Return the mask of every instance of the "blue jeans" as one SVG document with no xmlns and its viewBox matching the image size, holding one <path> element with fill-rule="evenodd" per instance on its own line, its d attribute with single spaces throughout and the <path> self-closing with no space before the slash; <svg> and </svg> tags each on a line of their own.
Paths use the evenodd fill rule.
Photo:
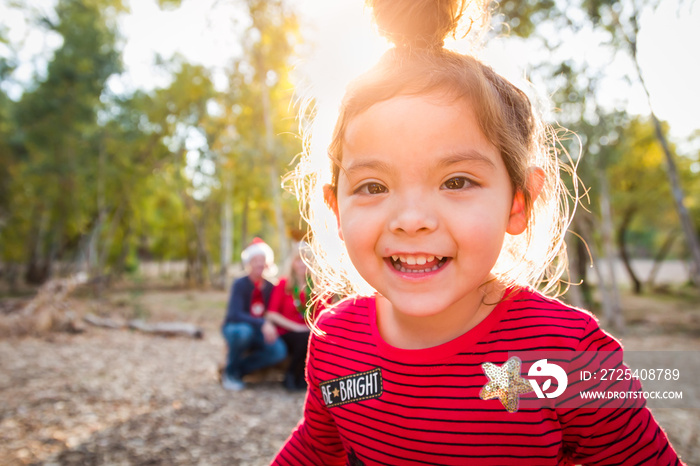
<svg viewBox="0 0 700 466">
<path fill-rule="evenodd" d="M 260 329 L 248 323 L 226 323 L 222 328 L 222 334 L 228 345 L 228 359 L 225 371 L 230 377 L 240 378 L 259 369 L 276 364 L 284 359 L 287 355 L 287 349 L 285 344 L 279 337 L 273 344 L 267 344 Z"/>
</svg>

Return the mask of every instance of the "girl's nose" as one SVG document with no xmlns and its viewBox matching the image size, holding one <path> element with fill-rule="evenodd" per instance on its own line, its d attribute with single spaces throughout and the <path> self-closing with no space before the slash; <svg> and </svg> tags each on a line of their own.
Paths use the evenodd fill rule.
<svg viewBox="0 0 700 466">
<path fill-rule="evenodd" d="M 411 199 L 396 199 L 394 208 L 389 223 L 389 227 L 392 232 L 409 234 L 410 235 L 434 231 L 438 225 L 437 215 L 434 208 L 426 197 L 415 197 Z"/>
</svg>

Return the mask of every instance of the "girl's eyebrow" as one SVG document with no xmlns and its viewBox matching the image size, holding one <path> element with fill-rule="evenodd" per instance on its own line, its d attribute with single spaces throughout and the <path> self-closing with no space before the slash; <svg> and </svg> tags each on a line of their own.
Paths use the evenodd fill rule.
<svg viewBox="0 0 700 466">
<path fill-rule="evenodd" d="M 495 168 L 495 164 L 489 157 L 474 149 L 451 153 L 439 160 L 436 164 L 436 168 L 445 168 L 460 163 L 467 162 L 485 165 L 488 168 Z M 361 160 L 353 161 L 346 167 L 341 166 L 341 170 L 348 176 L 360 171 L 367 170 L 377 171 L 387 173 L 392 173 L 396 171 L 396 168 L 380 159 L 367 159 Z"/>
<path fill-rule="evenodd" d="M 348 175 L 359 171 L 366 170 L 370 170 L 384 172 L 394 172 L 390 165 L 383 161 L 378 159 L 369 159 L 367 160 L 353 161 L 349 166 L 340 168 Z"/>
<path fill-rule="evenodd" d="M 437 166 L 439 168 L 444 168 L 456 164 L 464 162 L 478 163 L 486 165 L 489 168 L 496 168 L 495 164 L 489 157 L 474 149 L 470 149 L 465 152 L 459 152 L 451 153 L 438 161 Z"/>
</svg>

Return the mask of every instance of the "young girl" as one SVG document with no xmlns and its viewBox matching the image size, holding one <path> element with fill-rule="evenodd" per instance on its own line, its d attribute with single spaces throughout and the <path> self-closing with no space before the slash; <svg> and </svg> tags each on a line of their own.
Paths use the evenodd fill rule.
<svg viewBox="0 0 700 466">
<path fill-rule="evenodd" d="M 326 264 L 318 270 L 320 286 L 349 297 L 316 318 L 317 331 L 311 336 L 307 364 L 308 391 L 303 419 L 272 463 L 281 465 L 562 464 L 680 464 L 676 454 L 642 399 L 599 408 L 520 402 L 522 398 L 537 401 L 520 360 L 510 355 L 520 352 L 587 354 L 594 352 L 621 354 L 620 344 L 601 329 L 590 313 L 569 307 L 534 290 L 541 278 L 554 285 L 566 260 L 559 255 L 567 223 L 556 157 L 544 143 L 544 132 L 526 95 L 477 59 L 443 49 L 442 41 L 454 28 L 464 7 L 464 1 L 404 0 L 376 0 L 370 3 L 379 29 L 396 44 L 374 68 L 348 86 L 329 150 L 333 176 L 324 188 L 325 202 L 334 214 L 344 251 L 329 245 L 324 221 L 309 216 L 317 262 Z M 297 171 L 311 195 L 323 174 L 307 172 L 304 164 Z M 637 392 L 640 383 L 629 379 L 616 388 Z M 314 199 L 303 202 L 303 212 L 315 213 Z M 549 367 L 538 358 L 529 359 L 533 369 Z"/>
</svg>

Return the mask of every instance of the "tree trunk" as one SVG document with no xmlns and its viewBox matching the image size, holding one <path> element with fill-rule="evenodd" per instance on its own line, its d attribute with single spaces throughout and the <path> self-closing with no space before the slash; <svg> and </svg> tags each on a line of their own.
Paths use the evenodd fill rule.
<svg viewBox="0 0 700 466">
<path fill-rule="evenodd" d="M 577 242 L 576 255 L 577 259 L 578 275 L 581 280 L 581 292 L 585 310 L 586 309 L 591 309 L 594 303 L 592 288 L 587 278 L 588 276 L 588 270 L 592 267 L 593 263 L 588 244 L 593 244 L 583 234 L 581 240 Z"/>
<path fill-rule="evenodd" d="M 606 285 L 606 280 L 602 273 L 601 267 L 602 267 L 600 259 L 598 257 L 595 246 L 592 240 L 592 226 L 587 222 L 581 222 L 582 227 L 581 232 L 582 236 L 590 246 L 589 246 L 588 251 L 593 270 L 596 276 L 601 297 L 601 305 L 602 313 L 604 317 L 611 314 L 612 299 L 611 299 L 608 287 Z"/>
<path fill-rule="evenodd" d="M 677 237 L 677 230 L 671 230 L 668 234 L 662 246 L 655 257 L 653 263 L 652 268 L 649 274 L 647 281 L 647 285 L 649 288 L 653 288 L 656 277 L 663 261 L 667 255 L 670 251 Z"/>
<path fill-rule="evenodd" d="M 76 252 L 74 260 L 70 268 L 71 274 L 86 273 L 92 278 L 99 275 L 96 270 L 98 255 L 98 243 L 102 228 L 106 212 L 102 211 L 98 211 L 97 215 L 90 219 L 85 228 L 89 232 L 82 234 L 77 242 Z"/>
<path fill-rule="evenodd" d="M 39 207 L 39 213 L 35 215 L 35 225 L 32 230 L 29 241 L 29 253 L 25 271 L 25 281 L 29 284 L 37 285 L 42 284 L 48 279 L 49 274 L 45 248 L 45 239 L 47 231 L 47 225 L 49 222 L 49 213 L 44 209 Z"/>
<path fill-rule="evenodd" d="M 122 200 L 122 202 L 115 210 L 112 214 L 104 239 L 100 248 L 98 259 L 98 267 L 101 273 L 107 273 L 107 259 L 112 246 L 125 209 L 126 200 Z M 110 267 L 106 282 L 103 280 L 99 280 L 98 288 L 97 292 L 99 297 L 104 284 L 105 285 L 109 286 L 110 277 L 115 269 Z"/>
<path fill-rule="evenodd" d="M 269 167 L 270 186 L 273 202 L 279 250 L 282 260 L 288 256 L 287 235 L 284 219 L 281 198 L 281 178 L 278 172 L 274 146 L 274 139 L 269 90 L 265 81 L 267 72 L 262 62 L 262 57 L 259 57 L 259 73 L 262 96 L 262 105 L 265 133 L 265 145 Z"/>
<path fill-rule="evenodd" d="M 193 273 L 188 276 L 194 280 L 196 284 L 200 286 L 204 285 L 207 279 L 212 277 L 213 273 L 210 256 L 207 246 L 205 234 L 206 212 L 201 211 L 198 216 L 196 203 L 192 197 L 186 192 L 185 188 L 181 186 L 179 193 L 185 207 L 186 212 L 194 230 L 194 247 L 190 247 L 189 251 L 193 252 L 194 256 L 191 261 L 193 268 Z"/>
<path fill-rule="evenodd" d="M 196 238 L 194 239 L 189 238 L 187 241 L 187 266 L 185 275 L 188 288 L 198 286 L 203 282 L 202 265 L 200 260 L 200 256 L 197 251 L 197 243 Z"/>
<path fill-rule="evenodd" d="M 600 270 L 600 262 L 597 257 L 592 233 L 594 220 L 589 212 L 583 216 L 584 212 L 580 212 L 575 219 L 577 226 L 577 230 L 581 236 L 581 241 L 577 242 L 578 272 L 582 282 L 581 290 L 586 309 L 593 309 L 595 305 L 594 289 L 587 278 L 589 274 L 589 270 L 593 270 L 597 277 L 599 283 L 601 283 Z M 604 290 L 602 289 L 599 284 L 599 289 Z M 605 290 L 600 293 L 606 292 L 608 291 Z"/>
<path fill-rule="evenodd" d="M 90 223 L 92 223 L 87 234 L 82 236 L 78 243 L 77 252 L 74 262 L 71 267 L 71 274 L 86 273 L 90 280 L 101 276 L 97 269 L 98 257 L 98 243 L 104 216 L 104 212 L 99 212 L 96 219 Z M 101 290 L 100 286 L 96 286 L 94 289 L 98 298 L 100 297 Z M 97 280 L 96 283 L 98 283 L 102 280 Z"/>
<path fill-rule="evenodd" d="M 131 233 L 131 220 L 128 218 L 125 219 L 124 226 L 124 232 L 123 237 L 121 243 L 121 248 L 119 256 L 115 265 L 116 270 L 118 275 L 123 274 L 126 270 L 126 261 L 128 257 L 130 247 L 129 244 Z M 128 217 L 128 211 L 126 216 Z"/>
<path fill-rule="evenodd" d="M 5 263 L 5 267 L 3 272 L 5 280 L 9 286 L 10 294 L 15 294 L 17 291 L 17 285 L 19 276 L 21 272 L 21 266 L 13 261 L 9 263 Z"/>
<path fill-rule="evenodd" d="M 581 285 L 583 282 L 582 278 L 579 274 L 580 267 L 578 263 L 580 259 L 576 253 L 577 245 L 578 242 L 582 241 L 579 237 L 572 234 L 566 234 L 566 245 L 568 253 L 569 263 L 569 287 L 566 294 L 571 305 L 581 308 L 585 307 L 582 294 Z"/>
<path fill-rule="evenodd" d="M 591 254 L 589 245 L 593 244 L 590 232 L 591 228 L 586 224 L 589 220 L 585 217 L 591 215 L 583 211 L 579 210 L 573 220 L 571 229 L 577 233 L 577 240 L 569 239 L 574 246 L 571 251 L 571 267 L 575 267 L 575 273 L 576 279 L 580 281 L 580 291 L 582 302 L 582 307 L 586 309 L 591 309 L 594 305 L 593 291 L 587 278 L 589 269 L 593 266 L 593 260 Z"/>
<path fill-rule="evenodd" d="M 673 196 L 675 208 L 679 216 L 682 229 L 690 254 L 690 278 L 696 287 L 700 287 L 700 242 L 685 203 L 685 199 L 675 161 L 661 124 L 653 110 L 650 94 L 645 82 L 638 59 L 637 50 L 637 43 L 639 32 L 639 11 L 635 11 L 633 18 L 633 37 L 624 35 L 628 43 L 640 82 L 647 97 L 650 113 L 655 130 L 656 136 L 662 148 L 667 164 L 667 172 Z M 619 27 L 624 30 L 617 17 Z"/>
<path fill-rule="evenodd" d="M 677 168 L 660 123 L 652 110 L 651 116 L 654 123 L 656 134 L 662 147 L 667 163 L 667 171 L 672 190 L 675 205 L 690 254 L 690 278 L 696 287 L 700 287 L 700 244 L 684 200 L 684 194 L 681 186 Z"/>
<path fill-rule="evenodd" d="M 91 243 L 89 251 L 90 278 L 101 278 L 104 273 L 103 264 L 101 258 L 105 255 L 99 250 L 104 247 L 101 240 L 103 236 L 102 231 L 107 215 L 107 210 L 105 189 L 104 182 L 105 178 L 104 171 L 106 152 L 104 146 L 104 141 L 100 145 L 98 153 L 98 167 L 96 185 L 96 192 L 98 212 L 97 226 L 95 230 L 94 235 L 91 239 Z M 98 298 L 102 296 L 103 279 L 97 279 L 95 289 Z"/>
<path fill-rule="evenodd" d="M 197 269 L 196 283 L 200 286 L 203 286 L 208 278 L 211 277 L 211 263 L 205 241 L 204 234 L 204 218 L 202 218 L 198 221 L 192 214 L 192 219 L 195 232 L 195 249 Z"/>
<path fill-rule="evenodd" d="M 221 207 L 221 220 L 220 235 L 221 239 L 220 252 L 220 270 L 218 288 L 225 289 L 227 285 L 228 273 L 232 258 L 233 242 L 233 219 L 231 201 L 231 182 L 230 177 L 224 174 L 226 178 L 224 182 L 224 198 Z"/>
<path fill-rule="evenodd" d="M 250 209 L 250 196 L 248 192 L 249 191 L 245 191 L 241 223 L 241 240 L 240 238 L 241 252 L 249 243 L 249 234 L 248 229 Z"/>
<path fill-rule="evenodd" d="M 622 221 L 618 229 L 616 237 L 618 246 L 623 263 L 631 281 L 632 281 L 634 294 L 640 295 L 642 291 L 642 283 L 636 275 L 632 267 L 631 262 L 626 249 L 626 236 L 627 230 L 636 212 L 636 207 L 634 206 L 627 209 L 623 216 Z"/>
<path fill-rule="evenodd" d="M 603 170 L 599 170 L 600 194 L 600 198 L 602 222 L 601 228 L 603 248 L 604 255 L 603 260 L 608 270 L 609 288 L 609 297 L 610 301 L 609 306 L 605 307 L 604 319 L 610 325 L 620 332 L 624 331 L 624 321 L 620 302 L 619 291 L 615 269 L 615 257 L 613 239 L 612 237 L 613 233 L 612 212 L 608 187 L 607 179 Z M 604 282 L 600 286 L 607 288 L 608 283 Z"/>
</svg>

